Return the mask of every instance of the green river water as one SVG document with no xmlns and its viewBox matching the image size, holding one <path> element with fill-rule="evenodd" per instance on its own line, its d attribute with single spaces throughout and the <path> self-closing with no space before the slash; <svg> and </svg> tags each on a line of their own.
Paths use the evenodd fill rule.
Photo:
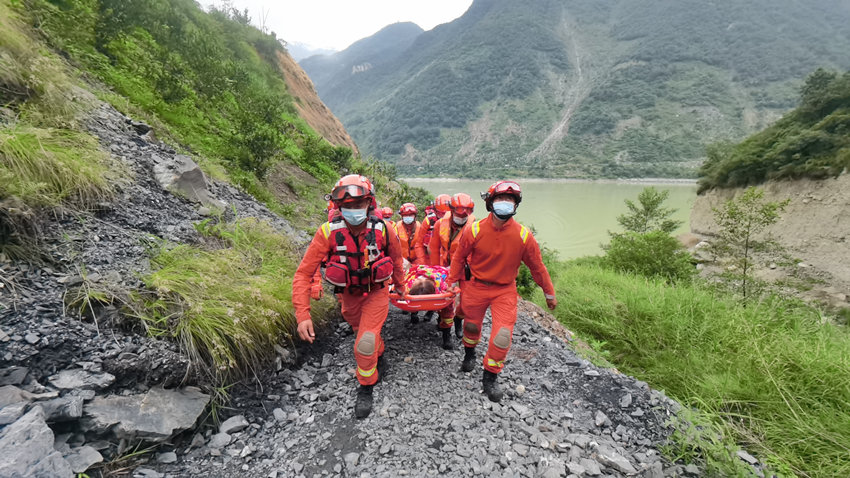
<svg viewBox="0 0 850 478">
<path fill-rule="evenodd" d="M 670 191 L 665 207 L 678 209 L 674 218 L 685 222 L 675 234 L 689 232 L 689 216 L 696 194 L 696 185 L 691 183 L 603 182 L 542 180 L 527 179 L 518 181 L 523 190 L 523 199 L 515 217 L 520 223 L 535 228 L 538 241 L 559 253 L 562 260 L 590 255 L 602 255 L 600 245 L 609 241 L 608 231 L 622 231 L 615 218 L 628 210 L 624 202 L 627 198 L 636 202 L 638 195 L 644 187 L 653 186 L 657 189 Z M 493 181 L 461 180 L 433 180 L 414 178 L 404 180 L 413 186 L 424 188 L 435 195 L 443 193 L 451 194 L 463 192 L 471 195 L 476 203 L 474 215 L 482 219 L 487 213 L 478 193 L 486 191 Z"/>
</svg>

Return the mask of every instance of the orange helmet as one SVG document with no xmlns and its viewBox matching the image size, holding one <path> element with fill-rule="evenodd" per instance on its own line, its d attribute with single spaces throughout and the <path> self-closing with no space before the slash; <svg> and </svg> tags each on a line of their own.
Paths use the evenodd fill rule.
<svg viewBox="0 0 850 478">
<path fill-rule="evenodd" d="M 400 207 L 399 214 L 400 216 L 411 215 L 416 215 L 418 211 L 415 205 L 411 203 L 405 203 Z"/>
<path fill-rule="evenodd" d="M 388 219 L 392 217 L 394 213 L 393 209 L 388 206 L 386 206 L 382 208 L 381 212 L 384 219 Z"/>
<path fill-rule="evenodd" d="M 517 206 L 519 205 L 522 199 L 522 194 L 520 186 L 517 182 L 508 180 L 501 180 L 491 185 L 487 192 L 481 194 L 481 196 L 485 201 L 486 208 L 488 212 L 493 210 L 492 205 L 493 201 L 496 196 L 508 194 L 514 197 Z"/>
<path fill-rule="evenodd" d="M 474 209 L 474 203 L 471 197 L 465 193 L 458 193 L 451 197 L 450 206 L 451 211 L 456 215 L 460 217 L 468 216 Z"/>
<path fill-rule="evenodd" d="M 440 217 L 450 210 L 451 197 L 447 194 L 440 194 L 435 198 L 434 203 L 434 207 Z"/>
<path fill-rule="evenodd" d="M 374 187 L 367 177 L 356 174 L 352 174 L 343 177 L 338 181 L 327 198 L 339 207 L 341 204 L 366 198 L 371 198 L 373 209 L 376 205 L 374 191 Z"/>
</svg>

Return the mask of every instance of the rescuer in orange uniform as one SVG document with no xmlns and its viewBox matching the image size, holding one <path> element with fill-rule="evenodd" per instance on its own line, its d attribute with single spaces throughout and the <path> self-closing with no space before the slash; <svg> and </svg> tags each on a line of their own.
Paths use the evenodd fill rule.
<svg viewBox="0 0 850 478">
<path fill-rule="evenodd" d="M 402 257 L 409 262 L 410 266 L 414 267 L 417 262 L 414 239 L 419 232 L 421 225 L 416 219 L 418 211 L 415 205 L 411 203 L 404 203 L 399 210 L 400 220 L 395 223 L 395 228 L 400 242 L 402 253 Z M 418 313 L 411 311 L 410 316 L 411 323 L 418 323 L 419 319 Z"/>
<path fill-rule="evenodd" d="M 475 219 L 472 213 L 474 209 L 474 202 L 468 194 L 458 193 L 451 197 L 449 206 L 450 212 L 435 224 L 429 248 L 430 254 L 429 264 L 450 267 L 452 255 L 457 249 L 462 233 Z M 454 313 L 454 317 L 444 317 L 442 310 L 440 315 L 441 319 L 439 326 L 443 335 L 443 348 L 451 348 L 449 336 L 451 327 L 454 322 L 455 334 L 460 339 L 463 335 L 462 326 L 464 315 L 462 303 Z"/>
<path fill-rule="evenodd" d="M 487 210 L 492 213 L 480 221 L 474 222 L 461 238 L 460 243 L 453 256 L 448 283 L 455 284 L 464 275 L 464 267 L 468 264 L 472 279 L 461 283 L 461 304 L 466 315 L 463 338 L 465 353 L 461 370 L 468 372 L 474 370 L 475 348 L 481 337 L 483 320 L 487 307 L 491 309 L 492 321 L 490 340 L 484 360 L 483 389 L 492 402 L 501 401 L 502 393 L 496 382 L 497 374 L 501 371 L 511 345 L 512 331 L 517 319 L 517 296 L 516 279 L 521 261 L 527 265 L 535 282 L 543 289 L 548 308 L 554 309 L 557 304 L 554 287 L 548 272 L 542 261 L 539 245 L 530 231 L 512 218 L 522 198 L 520 186 L 514 181 L 498 181 L 482 194 Z"/>
<path fill-rule="evenodd" d="M 414 239 L 414 246 L 418 263 L 421 264 L 430 265 L 429 259 L 430 255 L 429 248 L 435 225 L 437 221 L 449 212 L 451 196 L 447 194 L 442 194 L 437 196 L 430 206 L 426 207 L 426 218 L 423 220 L 419 235 Z"/>
<path fill-rule="evenodd" d="M 384 365 L 383 357 L 384 347 L 381 331 L 387 317 L 389 305 L 388 284 L 393 283 L 397 291 L 404 297 L 401 249 L 395 231 L 371 213 L 375 207 L 374 189 L 370 181 L 361 175 L 348 175 L 339 180 L 329 196 L 338 207 L 340 214 L 317 230 L 294 276 L 292 283 L 292 300 L 298 324 L 297 333 L 301 339 L 311 343 L 316 339 L 310 313 L 310 281 L 320 264 L 325 261 L 325 280 L 333 285 L 341 300 L 342 314 L 356 334 L 354 353 L 357 366 L 356 375 L 360 384 L 355 405 L 355 417 L 367 417 L 372 407 L 372 388 L 379 378 Z"/>
</svg>

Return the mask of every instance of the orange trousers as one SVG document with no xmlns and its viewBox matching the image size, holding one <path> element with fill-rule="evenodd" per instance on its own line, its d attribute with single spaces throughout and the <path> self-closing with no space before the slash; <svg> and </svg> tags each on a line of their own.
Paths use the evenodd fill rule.
<svg viewBox="0 0 850 478">
<path fill-rule="evenodd" d="M 517 291 L 516 284 L 502 285 L 488 285 L 473 280 L 461 282 L 461 303 L 465 314 L 463 343 L 465 347 L 472 348 L 476 347 L 480 340 L 482 332 L 483 321 L 487 308 L 491 309 L 492 321 L 491 332 L 487 351 L 484 357 L 484 369 L 494 373 L 499 373 L 503 369 L 505 360 L 510 349 L 513 329 L 517 319 Z"/>
<path fill-rule="evenodd" d="M 462 296 L 460 301 L 457 300 L 447 307 L 439 311 L 440 320 L 437 326 L 441 329 L 451 328 L 453 326 L 455 317 L 463 320 L 465 316 L 462 307 Z M 461 288 L 465 281 L 460 281 Z"/>
<path fill-rule="evenodd" d="M 387 318 L 389 307 L 389 289 L 385 287 L 379 289 L 374 289 L 365 295 L 359 293 L 351 294 L 347 292 L 340 294 L 342 317 L 349 323 L 356 334 L 354 346 L 354 355 L 357 366 L 356 375 L 360 385 L 373 385 L 378 381 L 377 360 L 384 352 L 384 343 L 381 336 L 381 330 Z"/>
</svg>

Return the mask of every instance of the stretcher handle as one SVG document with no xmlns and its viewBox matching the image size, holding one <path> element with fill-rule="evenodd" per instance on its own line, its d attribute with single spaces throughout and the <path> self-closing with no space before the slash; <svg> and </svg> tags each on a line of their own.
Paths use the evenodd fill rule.
<svg viewBox="0 0 850 478">
<path fill-rule="evenodd" d="M 415 295 L 406 295 L 404 300 L 401 300 L 399 294 L 392 292 L 389 296 L 391 300 L 403 303 L 419 302 L 432 301 L 440 299 L 454 298 L 457 292 L 448 292 L 437 294 Z"/>
</svg>

